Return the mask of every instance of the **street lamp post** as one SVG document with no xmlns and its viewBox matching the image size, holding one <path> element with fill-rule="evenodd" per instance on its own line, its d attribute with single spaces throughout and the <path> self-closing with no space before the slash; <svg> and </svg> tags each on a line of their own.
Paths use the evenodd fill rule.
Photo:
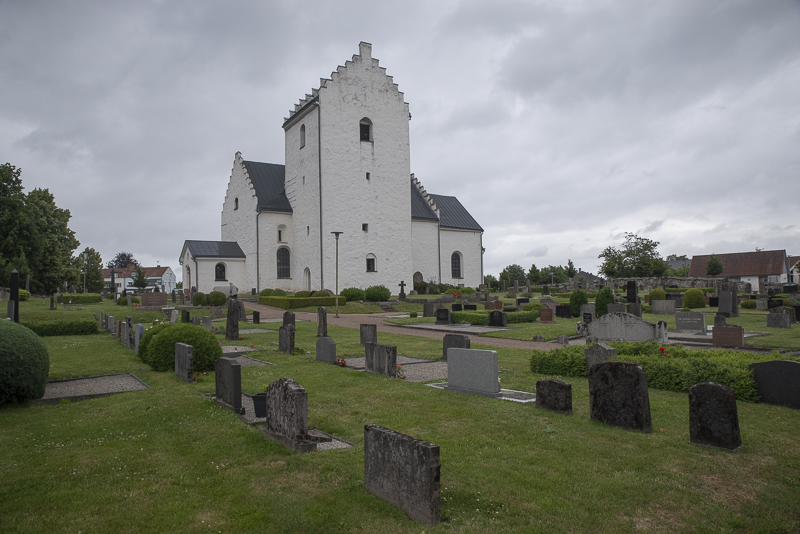
<svg viewBox="0 0 800 534">
<path fill-rule="evenodd" d="M 87 270 L 88 268 L 87 263 L 88 253 L 84 251 L 83 255 L 84 265 L 84 284 L 83 293 L 86 293 L 86 284 Z"/>
<path fill-rule="evenodd" d="M 335 298 L 335 317 L 337 318 L 339 317 L 338 312 L 338 254 L 339 236 L 344 232 L 335 231 L 330 233 L 335 235 L 336 245 L 336 252 L 335 275 L 335 289 L 336 293 Z"/>
</svg>

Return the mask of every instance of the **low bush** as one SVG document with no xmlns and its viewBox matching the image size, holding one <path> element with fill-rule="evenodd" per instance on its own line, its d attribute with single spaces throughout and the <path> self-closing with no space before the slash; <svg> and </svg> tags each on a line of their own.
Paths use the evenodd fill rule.
<svg viewBox="0 0 800 534">
<path fill-rule="evenodd" d="M 128 295 L 123 295 L 118 298 L 116 303 L 119 305 L 123 306 L 127 306 L 127 301 Z M 140 301 L 139 297 L 135 296 L 131 296 L 131 304 L 138 304 L 141 302 Z"/>
<path fill-rule="evenodd" d="M 608 314 L 608 305 L 615 302 L 614 293 L 610 287 L 606 286 L 598 292 L 595 301 L 595 315 L 598 317 Z"/>
<path fill-rule="evenodd" d="M 311 296 L 311 292 L 307 291 L 300 291 L 296 293 L 293 296 L 302 298 L 309 297 Z"/>
<path fill-rule="evenodd" d="M 684 306 L 693 309 L 703 308 L 706 306 L 705 295 L 700 289 L 695 288 L 691 288 L 686 291 L 684 295 Z"/>
<path fill-rule="evenodd" d="M 744 301 L 739 304 L 740 307 L 744 309 L 756 309 L 757 307 L 757 301 L 753 299 L 749 299 Z"/>
<path fill-rule="evenodd" d="M 418 317 L 418 313 L 416 312 L 410 312 L 409 317 L 412 318 L 416 318 Z"/>
<path fill-rule="evenodd" d="M 365 291 L 365 300 L 373 302 L 382 302 L 387 301 L 391 298 L 391 293 L 389 289 L 382 285 L 377 285 L 368 287 Z"/>
<path fill-rule="evenodd" d="M 366 299 L 365 295 L 365 291 L 359 288 L 352 287 L 342 290 L 340 294 L 346 298 L 346 300 L 351 302 L 362 301 Z"/>
<path fill-rule="evenodd" d="M 148 356 L 148 347 L 153 338 L 158 334 L 173 325 L 173 323 L 164 323 L 149 328 L 145 330 L 140 339 L 138 352 L 137 356 L 145 363 L 150 364 Z"/>
<path fill-rule="evenodd" d="M 476 290 L 473 288 L 469 287 L 465 287 L 461 289 L 462 294 L 472 294 L 476 293 Z"/>
<path fill-rule="evenodd" d="M 203 327 L 187 324 L 171 324 L 152 338 L 147 347 L 147 362 L 155 371 L 165 371 L 174 370 L 175 348 L 175 343 L 184 343 L 193 346 L 193 370 L 197 372 L 213 371 L 215 367 L 215 361 L 222 356 L 222 349 L 214 335 Z"/>
<path fill-rule="evenodd" d="M 207 301 L 209 305 L 214 306 L 221 306 L 225 304 L 227 300 L 226 294 L 220 291 L 212 291 L 208 296 Z"/>
<path fill-rule="evenodd" d="M 275 289 L 274 291 L 273 289 L 271 296 L 279 297 L 288 295 L 287 294 L 286 291 L 285 291 L 281 289 Z"/>
<path fill-rule="evenodd" d="M 783 355 L 770 354 L 764 355 L 753 353 L 724 350 L 689 350 L 677 345 L 664 348 L 663 355 L 659 345 L 651 342 L 611 342 L 610 345 L 617 349 L 618 360 L 634 362 L 642 366 L 647 376 L 648 386 L 653 388 L 679 392 L 688 392 L 689 387 L 699 382 L 710 381 L 721 383 L 734 388 L 738 400 L 755 402 L 759 399 L 753 375 L 749 368 L 750 363 L 773 360 L 777 358 L 786 359 Z M 546 351 L 534 350 L 531 359 L 531 372 L 549 375 L 587 377 L 583 346 L 570 346 Z"/>
<path fill-rule="evenodd" d="M 791 299 L 787 298 L 783 298 L 785 299 L 782 299 L 782 305 L 784 306 L 791 307 L 795 306 L 795 302 Z"/>
<path fill-rule="evenodd" d="M 262 296 L 270 296 L 273 294 L 273 290 L 271 289 L 263 289 L 260 293 L 259 295 Z"/>
<path fill-rule="evenodd" d="M 22 289 L 18 289 L 19 295 L 19 301 L 27 301 L 29 300 L 31 295 L 29 291 Z"/>
<path fill-rule="evenodd" d="M 45 343 L 29 328 L 11 321 L 0 321 L 0 405 L 10 402 L 24 402 L 29 400 L 41 398 L 44 394 L 49 370 L 49 357 Z"/>
<path fill-rule="evenodd" d="M 192 297 L 192 306 L 205 306 L 207 303 L 207 297 L 205 293 L 197 291 Z"/>
<path fill-rule="evenodd" d="M 336 297 L 315 297 L 299 298 L 286 296 L 282 297 L 275 296 L 263 297 L 259 297 L 259 304 L 271 306 L 289 310 L 307 307 L 332 306 L 336 304 Z M 344 306 L 347 299 L 342 296 L 338 296 L 338 306 Z"/>
<path fill-rule="evenodd" d="M 457 324 L 464 322 L 474 325 L 488 325 L 489 321 L 489 311 L 463 311 L 461 312 L 453 312 L 451 315 L 452 322 Z M 539 316 L 539 310 L 531 311 L 507 312 L 507 323 L 510 324 L 535 322 Z"/>
<path fill-rule="evenodd" d="M 583 289 L 578 289 L 571 293 L 569 300 L 569 303 L 571 307 L 571 312 L 573 317 L 578 317 L 580 314 L 580 307 L 584 304 L 588 304 L 588 294 Z"/>
<path fill-rule="evenodd" d="M 98 333 L 98 322 L 92 319 L 70 319 L 66 320 L 44 321 L 35 321 L 22 323 L 28 328 L 41 337 L 54 336 L 81 335 L 89 335 Z"/>
<path fill-rule="evenodd" d="M 656 300 L 666 300 L 666 293 L 663 289 L 655 288 L 649 292 L 649 302 L 651 303 Z"/>
</svg>

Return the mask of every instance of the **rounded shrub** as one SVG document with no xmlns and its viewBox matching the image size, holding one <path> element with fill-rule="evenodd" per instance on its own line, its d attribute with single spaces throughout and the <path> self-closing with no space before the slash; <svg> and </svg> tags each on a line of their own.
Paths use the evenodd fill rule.
<svg viewBox="0 0 800 534">
<path fill-rule="evenodd" d="M 147 347 L 146 362 L 156 371 L 165 371 L 174 370 L 175 350 L 175 343 L 185 343 L 193 347 L 193 370 L 197 372 L 213 371 L 215 367 L 215 361 L 222 356 L 222 349 L 214 335 L 201 326 L 195 326 L 189 323 L 182 324 L 171 324 L 152 338 Z"/>
<path fill-rule="evenodd" d="M 207 297 L 205 293 L 197 291 L 192 298 L 192 306 L 203 306 L 207 304 Z"/>
<path fill-rule="evenodd" d="M 578 317 L 580 314 L 580 307 L 584 304 L 588 304 L 588 295 L 585 290 L 580 289 L 576 289 L 570 296 L 569 301 L 571 308 L 571 312 L 573 317 Z"/>
<path fill-rule="evenodd" d="M 122 295 L 124 296 L 120 296 L 117 300 L 117 305 L 126 306 L 127 306 L 127 295 Z M 135 296 L 131 296 L 131 303 L 134 304 L 138 304 L 141 302 L 140 301 L 139 297 Z"/>
<path fill-rule="evenodd" d="M 271 296 L 285 296 L 288 294 L 283 290 L 279 289 L 275 289 L 274 291 L 273 289 Z"/>
<path fill-rule="evenodd" d="M 299 291 L 293 296 L 303 298 L 310 297 L 311 295 L 312 294 L 308 291 Z"/>
<path fill-rule="evenodd" d="M 597 317 L 598 317 L 608 314 L 608 305 L 614 302 L 615 298 L 612 290 L 610 287 L 606 286 L 598 292 L 595 301 L 595 312 Z"/>
<path fill-rule="evenodd" d="M 31 295 L 29 291 L 22 289 L 18 289 L 19 295 L 19 300 L 21 301 L 25 301 L 29 300 L 30 296 Z"/>
<path fill-rule="evenodd" d="M 409 317 L 412 318 L 417 318 L 418 316 L 418 312 L 410 312 Z"/>
<path fill-rule="evenodd" d="M 793 300 L 788 298 L 784 298 L 783 300 L 782 298 L 782 305 L 785 306 L 789 307 L 793 307 L 795 304 Z M 21 296 L 20 299 L 21 300 L 22 300 Z"/>
<path fill-rule="evenodd" d="M 666 292 L 662 289 L 656 288 L 651 290 L 649 294 L 649 302 L 651 303 L 656 300 L 666 300 Z"/>
<path fill-rule="evenodd" d="M 391 296 L 391 293 L 389 289 L 382 285 L 378 285 L 369 287 L 365 291 L 365 299 L 372 302 L 379 302 L 388 301 Z"/>
<path fill-rule="evenodd" d="M 273 294 L 273 290 L 271 289 L 264 289 L 260 292 L 260 296 L 270 296 Z"/>
<path fill-rule="evenodd" d="M 163 324 L 159 324 L 145 330 L 140 339 L 138 356 L 144 363 L 151 364 L 148 360 L 148 347 L 153 338 L 158 334 L 173 325 L 172 323 L 165 323 Z"/>
<path fill-rule="evenodd" d="M 744 301 L 739 304 L 740 307 L 744 309 L 756 309 L 757 305 L 756 303 L 757 301 L 753 299 L 749 299 Z"/>
<path fill-rule="evenodd" d="M 345 297 L 348 302 L 357 301 L 361 301 L 366 300 L 365 291 L 359 288 L 351 287 L 350 288 L 346 288 L 341 291 L 340 295 Z"/>
<path fill-rule="evenodd" d="M 207 302 L 212 306 L 220 306 L 224 305 L 227 300 L 227 296 L 223 292 L 219 291 L 213 291 L 208 295 Z"/>
<path fill-rule="evenodd" d="M 0 321 L 0 405 L 10 402 L 23 402 L 28 400 L 41 398 L 44 394 L 49 370 L 49 357 L 46 346 L 40 337 L 29 329 L 12 321 Z"/>
<path fill-rule="evenodd" d="M 691 309 L 704 308 L 706 305 L 705 296 L 702 290 L 695 288 L 691 288 L 686 291 L 684 295 L 684 306 Z"/>
<path fill-rule="evenodd" d="M 476 290 L 473 288 L 469 287 L 465 287 L 461 289 L 461 293 L 464 294 L 472 294 L 476 293 Z"/>
</svg>

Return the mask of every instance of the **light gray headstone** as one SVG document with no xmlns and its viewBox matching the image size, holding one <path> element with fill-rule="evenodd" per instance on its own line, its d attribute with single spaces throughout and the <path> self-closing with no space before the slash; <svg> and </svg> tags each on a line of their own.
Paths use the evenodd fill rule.
<svg viewBox="0 0 800 534">
<path fill-rule="evenodd" d="M 705 319 L 705 315 L 701 312 L 675 312 L 676 326 L 675 331 L 679 333 L 688 333 L 705 334 L 706 330 Z"/>
<path fill-rule="evenodd" d="M 448 352 L 447 366 L 448 370 L 448 380 L 446 389 L 464 393 L 495 397 L 500 397 L 500 388 L 498 378 L 499 371 L 496 351 L 486 350 L 451 348 Z"/>
<path fill-rule="evenodd" d="M 655 300 L 652 304 L 652 313 L 659 315 L 671 315 L 675 313 L 675 300 Z"/>
<path fill-rule="evenodd" d="M 397 350 L 396 346 L 391 346 L 374 343 L 369 343 L 366 346 L 365 371 L 371 373 L 378 374 L 392 378 L 396 377 L 396 365 Z"/>
<path fill-rule="evenodd" d="M 585 362 L 586 360 L 587 373 L 591 368 L 591 367 L 597 364 L 617 359 L 617 353 L 616 349 L 602 342 L 600 342 L 592 345 L 584 350 Z"/>
<path fill-rule="evenodd" d="M 360 324 L 360 342 L 363 346 L 367 343 L 377 343 L 377 324 Z"/>
<path fill-rule="evenodd" d="M 592 321 L 596 318 L 595 303 L 589 303 L 587 304 L 582 304 L 580 307 L 580 311 L 579 318 L 583 319 L 585 313 L 591 314 Z"/>
<path fill-rule="evenodd" d="M 192 317 L 192 324 L 195 326 L 200 326 L 200 317 L 196 315 Z"/>
<path fill-rule="evenodd" d="M 320 306 L 317 313 L 318 315 L 317 320 L 317 337 L 327 337 L 327 312 L 325 306 Z"/>
<path fill-rule="evenodd" d="M 759 310 L 768 310 L 768 301 L 766 300 L 756 300 L 756 309 Z"/>
<path fill-rule="evenodd" d="M 610 303 L 612 304 L 608 304 L 607 311 L 607 313 L 625 313 L 627 312 L 626 307 L 626 305 L 622 303 Z"/>
<path fill-rule="evenodd" d="M 213 327 L 212 320 L 213 318 L 209 316 L 204 316 L 202 319 L 202 326 L 207 330 L 210 332 L 213 332 Z"/>
<path fill-rule="evenodd" d="M 628 304 L 628 313 L 635 316 L 639 318 L 642 318 L 642 304 L 640 303 L 630 303 L 632 304 Z"/>
<path fill-rule="evenodd" d="M 624 339 L 628 341 L 655 341 L 659 343 L 666 343 L 668 339 L 667 326 L 666 322 L 660 321 L 655 324 L 649 323 L 631 314 L 619 313 L 609 313 L 592 322 L 589 326 L 590 337 L 596 337 L 602 340 L 611 340 Z"/>
<path fill-rule="evenodd" d="M 767 328 L 782 328 L 787 329 L 791 328 L 791 320 L 789 316 L 785 314 L 781 313 L 769 313 L 767 316 Z"/>
<path fill-rule="evenodd" d="M 328 363 L 335 364 L 337 359 L 336 352 L 336 343 L 331 337 L 319 337 L 316 342 L 316 360 Z"/>
<path fill-rule="evenodd" d="M 173 309 L 171 312 L 170 322 L 173 323 L 177 323 L 179 314 L 178 311 Z"/>
<path fill-rule="evenodd" d="M 180 379 L 187 382 L 191 382 L 193 377 L 193 346 L 183 343 L 175 343 L 175 374 Z"/>
</svg>

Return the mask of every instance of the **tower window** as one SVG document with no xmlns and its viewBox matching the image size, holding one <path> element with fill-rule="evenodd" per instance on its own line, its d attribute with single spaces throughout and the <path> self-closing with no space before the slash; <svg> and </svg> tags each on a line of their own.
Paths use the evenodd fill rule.
<svg viewBox="0 0 800 534">
<path fill-rule="evenodd" d="M 370 172 L 366 172 L 366 180 L 368 180 L 369 182 L 370 178 Z"/>
<path fill-rule="evenodd" d="M 235 198 L 234 205 L 234 210 L 238 210 L 239 205 L 239 201 L 238 198 Z"/>
<path fill-rule="evenodd" d="M 367 232 L 368 232 L 368 223 L 362 223 L 362 231 Z"/>
<path fill-rule="evenodd" d="M 376 257 L 372 254 L 368 254 L 366 258 L 366 271 L 369 272 L 377 272 Z"/>
<path fill-rule="evenodd" d="M 461 258 L 459 252 L 454 252 L 451 257 L 451 270 L 452 278 L 462 278 Z"/>
<path fill-rule="evenodd" d="M 360 122 L 360 140 L 362 141 L 369 142 L 373 141 L 372 122 L 367 118 L 363 118 Z"/>
<path fill-rule="evenodd" d="M 306 136 L 305 125 L 301 125 L 300 130 L 300 148 L 304 148 L 306 140 Z"/>
<path fill-rule="evenodd" d="M 277 250 L 277 278 L 291 278 L 290 263 L 290 251 L 286 248 L 282 248 Z"/>
</svg>

